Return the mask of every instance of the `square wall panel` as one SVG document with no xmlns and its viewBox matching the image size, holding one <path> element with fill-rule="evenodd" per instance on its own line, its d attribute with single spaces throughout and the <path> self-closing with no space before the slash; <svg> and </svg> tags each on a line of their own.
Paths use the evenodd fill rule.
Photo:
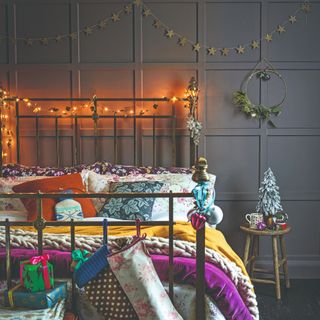
<svg viewBox="0 0 320 320">
<path fill-rule="evenodd" d="M 320 173 L 319 169 L 320 157 L 319 147 L 320 143 L 320 136 L 270 136 L 268 139 L 268 161 L 269 165 L 273 170 L 277 179 L 278 184 L 281 190 L 285 192 L 308 193 L 316 192 L 320 191 L 319 183 L 320 179 Z"/>
<path fill-rule="evenodd" d="M 176 97 L 183 98 L 186 89 L 190 81 L 191 77 L 196 77 L 196 70 L 184 70 L 166 69 L 162 68 L 160 69 L 145 69 L 143 72 L 143 96 L 147 98 L 157 97 L 158 98 L 165 97 L 169 98 Z M 175 102 L 177 118 L 177 127 L 185 127 L 185 118 L 187 114 L 187 109 L 184 108 L 185 102 Z M 156 114 L 171 114 L 171 110 L 172 102 L 166 103 L 159 103 L 159 107 Z M 150 109 L 150 102 L 144 105 Z M 167 123 L 169 125 L 171 125 L 171 120 Z M 164 123 L 165 119 L 161 122 Z M 201 109 L 201 106 L 198 108 Z"/>
<path fill-rule="evenodd" d="M 33 3 L 28 3 L 18 2 L 16 5 L 16 33 L 18 38 L 35 38 L 50 37 L 54 38 L 59 35 L 69 34 L 71 32 L 70 27 L 70 5 L 65 3 L 45 3 L 41 2 Z M 43 45 L 38 41 L 34 41 L 32 46 L 28 46 L 24 41 L 18 41 L 17 46 L 17 63 L 69 63 L 71 60 L 71 55 L 70 42 L 69 38 L 65 38 L 59 43 L 53 39 L 50 40 L 48 45 Z"/>
<path fill-rule="evenodd" d="M 240 2 L 230 2 L 226 3 L 220 2 L 216 3 L 210 2 L 206 4 L 206 46 L 218 48 L 229 47 L 236 47 L 239 45 L 248 46 L 245 50 L 245 54 L 236 54 L 236 50 L 231 50 L 228 56 L 224 57 L 218 52 L 213 56 L 207 55 L 207 62 L 217 62 L 248 61 L 258 61 L 260 58 L 260 49 L 252 50 L 250 46 L 251 41 L 260 39 L 261 21 L 260 12 L 261 4 L 257 2 L 256 3 Z"/>
<path fill-rule="evenodd" d="M 206 116 L 206 128 L 259 128 L 259 121 L 249 118 L 238 109 L 240 108 L 232 103 L 233 97 L 233 92 L 240 90 L 241 84 L 248 74 L 248 71 L 238 70 L 207 70 L 206 75 L 206 108 L 205 112 Z M 259 103 L 259 81 L 254 78 L 248 87 L 248 93 L 251 100 L 255 103 Z"/>
<path fill-rule="evenodd" d="M 70 71 L 54 69 L 29 69 L 31 70 L 19 71 L 17 73 L 18 95 L 26 97 L 51 97 L 49 98 L 57 97 L 61 97 L 65 98 L 71 97 L 71 73 Z"/>
<path fill-rule="evenodd" d="M 259 137 L 255 136 L 206 136 L 206 156 L 208 163 L 209 171 L 217 176 L 216 188 L 218 197 L 219 192 L 236 193 L 248 193 L 257 192 L 259 184 Z"/>
<path fill-rule="evenodd" d="M 320 128 L 319 88 L 320 78 L 320 70 L 281 70 L 280 72 L 287 85 L 287 97 L 283 104 L 282 112 L 280 116 L 272 118 L 277 128 Z M 275 78 L 267 82 L 269 92 L 267 105 L 275 105 L 281 101 L 285 93 L 284 86 L 279 79 Z"/>
<path fill-rule="evenodd" d="M 92 97 L 95 93 L 99 97 L 103 97 L 122 98 L 124 97 L 129 98 L 134 96 L 134 73 L 132 70 L 112 69 L 106 70 L 96 69 L 92 70 L 80 70 L 80 92 L 82 97 Z"/>
<path fill-rule="evenodd" d="M 109 21 L 105 29 L 94 28 L 93 33 L 87 36 L 84 32 L 80 32 L 80 62 L 101 62 L 133 62 L 133 36 L 134 32 L 133 15 L 132 13 L 128 15 L 124 14 L 120 15 L 120 21 L 115 22 Z M 80 30 L 82 30 L 88 26 L 94 25 L 107 18 L 110 18 L 112 14 L 120 11 L 126 3 L 79 3 L 79 20 Z"/>
<path fill-rule="evenodd" d="M 320 4 L 315 2 L 312 5 L 312 12 L 306 16 L 303 12 L 296 14 L 297 18 L 297 23 L 291 24 L 290 22 L 286 27 L 286 32 L 279 36 L 275 34 L 273 42 L 269 46 L 269 58 L 274 61 L 314 61 L 320 61 L 319 55 L 320 49 L 320 43 L 318 40 L 316 33 L 320 28 L 320 21 L 318 13 L 320 10 Z M 285 3 L 283 2 L 274 2 L 269 4 L 268 23 L 268 30 L 274 30 L 278 24 L 288 19 L 289 15 L 294 14 L 301 4 L 300 2 Z"/>
<path fill-rule="evenodd" d="M 7 6 L 4 4 L 0 4 L 0 64 L 3 64 L 8 63 L 8 40 L 3 38 L 6 37 L 8 33 L 7 26 L 8 22 L 7 17 Z"/>
<path fill-rule="evenodd" d="M 143 62 L 196 62 L 197 58 L 197 54 L 193 51 L 190 43 L 188 43 L 184 46 L 179 46 L 178 41 L 179 37 L 175 36 L 170 39 L 164 35 L 166 29 L 160 28 L 158 29 L 153 26 L 154 17 L 151 16 L 143 18 L 142 38 L 143 44 Z M 189 39 L 193 42 L 197 42 L 197 3 L 148 3 L 148 6 L 157 18 L 171 30 Z"/>
</svg>

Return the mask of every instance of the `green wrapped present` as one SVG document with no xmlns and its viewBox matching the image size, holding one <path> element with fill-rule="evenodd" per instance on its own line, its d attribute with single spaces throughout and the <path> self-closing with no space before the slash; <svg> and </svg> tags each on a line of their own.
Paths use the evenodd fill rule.
<svg viewBox="0 0 320 320">
<path fill-rule="evenodd" d="M 44 255 L 38 256 L 33 257 L 29 260 L 20 262 L 20 284 L 30 292 L 37 292 L 41 291 L 48 290 L 54 287 L 53 266 L 48 261 L 50 255 Z"/>
<path fill-rule="evenodd" d="M 54 288 L 49 290 L 38 292 L 33 293 L 24 288 L 19 284 L 10 290 L 6 290 L 4 293 L 5 302 L 6 306 L 13 307 L 19 307 L 31 309 L 44 309 L 53 307 L 57 302 L 67 298 L 67 282 L 57 282 Z"/>
</svg>

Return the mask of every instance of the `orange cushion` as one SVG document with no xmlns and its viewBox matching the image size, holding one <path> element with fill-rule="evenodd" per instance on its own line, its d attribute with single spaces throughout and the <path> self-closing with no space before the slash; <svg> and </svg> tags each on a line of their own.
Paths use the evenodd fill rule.
<svg viewBox="0 0 320 320">
<path fill-rule="evenodd" d="M 17 193 L 23 193 L 36 192 L 40 191 L 44 193 L 56 193 L 61 192 L 65 190 L 71 190 L 75 193 L 85 193 L 85 188 L 80 173 L 65 175 L 62 176 L 29 181 L 15 186 L 13 187 L 13 191 Z M 45 220 L 51 221 L 55 220 L 55 205 L 59 199 L 42 199 L 43 216 Z M 96 212 L 91 199 L 80 198 L 75 198 L 74 200 L 78 201 L 81 205 L 84 217 L 92 217 L 96 216 Z M 21 199 L 21 200 L 28 211 L 28 220 L 31 221 L 36 219 L 37 215 L 37 201 L 34 199 Z"/>
</svg>

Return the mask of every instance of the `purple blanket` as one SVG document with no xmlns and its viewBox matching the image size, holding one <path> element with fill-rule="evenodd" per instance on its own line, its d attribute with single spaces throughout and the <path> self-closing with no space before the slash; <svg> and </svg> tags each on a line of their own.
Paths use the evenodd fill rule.
<svg viewBox="0 0 320 320">
<path fill-rule="evenodd" d="M 240 296 L 236 288 L 232 282 L 219 268 L 212 264 L 206 262 L 205 269 L 205 273 L 206 293 L 214 300 L 221 311 L 227 319 L 238 320 L 251 320 L 252 317 Z M 195 285 L 196 281 L 196 260 L 191 258 L 175 257 L 174 262 L 174 282 L 181 284 L 188 284 Z M 55 250 L 43 250 L 50 255 L 50 261 L 53 265 L 56 278 L 62 277 L 65 278 L 71 276 L 69 265 L 70 265 L 70 252 Z M 11 249 L 11 260 L 12 262 L 11 269 L 13 277 L 18 277 L 19 261 L 28 259 L 33 256 L 37 255 L 37 251 L 28 249 Z M 168 267 L 169 265 L 168 256 L 156 255 L 152 255 L 152 259 L 156 270 L 159 276 L 162 281 L 168 281 Z M 0 247 L 0 278 L 4 280 L 5 274 L 5 249 Z"/>
</svg>

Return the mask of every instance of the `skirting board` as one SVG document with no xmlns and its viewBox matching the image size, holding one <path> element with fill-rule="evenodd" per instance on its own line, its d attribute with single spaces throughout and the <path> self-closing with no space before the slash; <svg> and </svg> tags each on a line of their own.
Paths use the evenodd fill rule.
<svg viewBox="0 0 320 320">
<path fill-rule="evenodd" d="M 320 256 L 310 256 L 300 257 L 302 256 L 294 258 L 290 256 L 288 260 L 289 275 L 291 279 L 320 279 Z M 256 267 L 263 268 L 270 270 L 273 270 L 272 256 L 267 258 L 269 259 L 265 259 L 265 257 L 257 262 Z M 259 277 L 265 277 L 262 273 Z M 282 271 L 282 268 L 279 270 Z"/>
</svg>

